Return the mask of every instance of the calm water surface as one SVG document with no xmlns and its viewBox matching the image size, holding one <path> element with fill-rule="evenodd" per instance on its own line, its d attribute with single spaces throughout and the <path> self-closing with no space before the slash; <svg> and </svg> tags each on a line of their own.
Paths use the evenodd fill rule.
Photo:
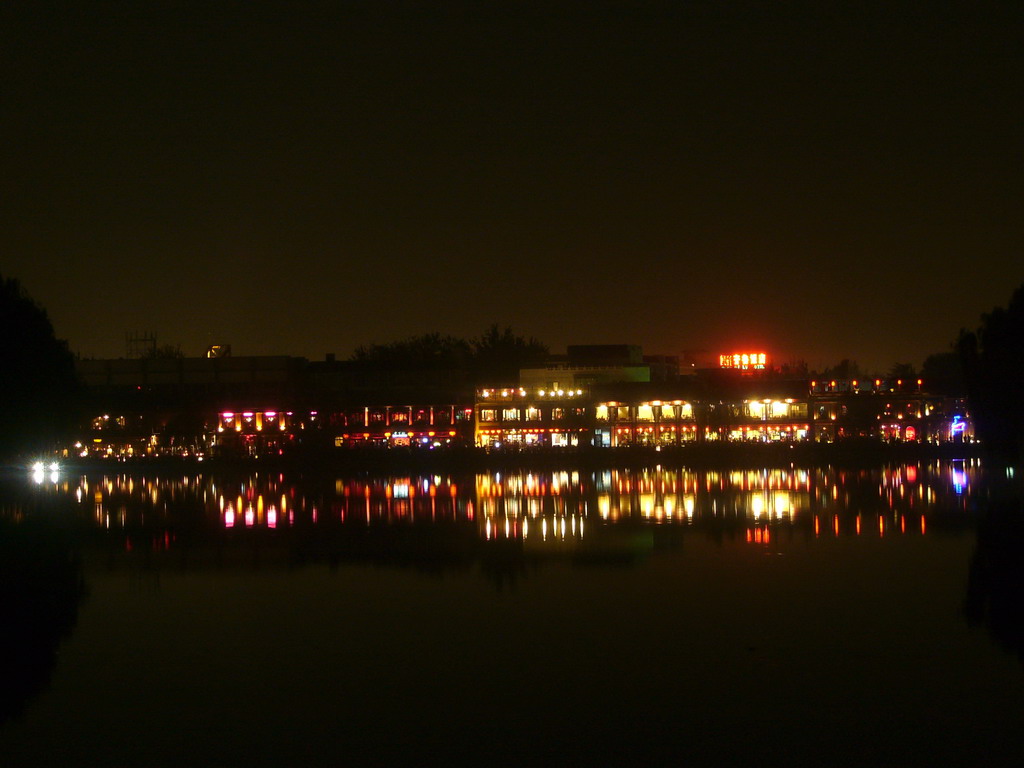
<svg viewBox="0 0 1024 768">
<path fill-rule="evenodd" d="M 858 471 L 794 467 L 786 470 L 549 472 L 447 476 L 307 478 L 278 475 L 145 477 L 125 475 L 8 477 L 0 488 L 4 658 L 0 765 L 291 765 L 359 763 L 782 764 L 1017 764 L 1024 760 L 1024 628 L 1020 488 L 1013 471 L 969 461 L 915 464 Z"/>
</svg>

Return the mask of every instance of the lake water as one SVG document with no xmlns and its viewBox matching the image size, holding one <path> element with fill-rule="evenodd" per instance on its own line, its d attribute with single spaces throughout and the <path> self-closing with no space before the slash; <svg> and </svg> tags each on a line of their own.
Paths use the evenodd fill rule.
<svg viewBox="0 0 1024 768">
<path fill-rule="evenodd" d="M 0 765 L 333 765 L 349 763 L 622 764 L 1020 764 L 1024 757 L 1024 587 L 1020 479 L 1013 470 L 969 460 L 854 470 L 823 468 L 717 471 L 660 469 L 383 477 L 42 475 L 7 477 L 0 488 L 4 659 Z"/>
</svg>

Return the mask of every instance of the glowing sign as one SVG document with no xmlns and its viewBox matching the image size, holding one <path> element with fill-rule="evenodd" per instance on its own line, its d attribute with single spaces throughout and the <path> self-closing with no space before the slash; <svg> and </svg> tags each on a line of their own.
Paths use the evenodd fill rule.
<svg viewBox="0 0 1024 768">
<path fill-rule="evenodd" d="M 905 429 L 905 440 L 912 441 L 916 439 L 917 433 L 915 426 L 908 425 Z"/>
<path fill-rule="evenodd" d="M 744 353 L 722 354 L 719 358 L 721 368 L 725 368 L 745 370 L 754 369 L 765 369 L 767 357 L 765 353 L 760 352 L 750 353 Z"/>
</svg>

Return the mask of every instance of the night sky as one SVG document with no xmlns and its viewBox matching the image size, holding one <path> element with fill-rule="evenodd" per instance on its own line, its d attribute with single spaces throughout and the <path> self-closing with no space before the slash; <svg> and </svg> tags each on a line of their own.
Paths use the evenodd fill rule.
<svg viewBox="0 0 1024 768">
<path fill-rule="evenodd" d="M 82 356 L 124 356 L 126 331 L 146 331 L 194 356 L 213 343 L 230 343 L 235 354 L 349 355 L 356 346 L 432 331 L 471 337 L 493 322 L 539 338 L 557 352 L 574 343 L 634 343 L 653 353 L 764 347 L 779 360 L 804 358 L 814 367 L 849 357 L 882 371 L 898 360 L 918 364 L 1007 298 L 1023 278 L 1024 4 L 1007 3 L 507 3 L 499 10 L 489 3 L 201 3 L 132 1 L 92 4 L 8 3 L 0 13 L 1 150 L 0 273 L 17 278 L 49 312 L 57 332 Z"/>
</svg>

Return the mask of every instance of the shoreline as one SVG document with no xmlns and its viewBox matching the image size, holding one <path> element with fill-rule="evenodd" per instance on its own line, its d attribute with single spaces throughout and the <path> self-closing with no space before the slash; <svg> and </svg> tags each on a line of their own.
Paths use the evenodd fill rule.
<svg viewBox="0 0 1024 768">
<path fill-rule="evenodd" d="M 896 463 L 980 458 L 999 463 L 1013 464 L 984 450 L 980 444 L 917 444 L 850 441 L 830 444 L 706 444 L 665 448 L 591 448 L 526 450 L 511 452 L 466 448 L 433 450 L 387 448 L 301 451 L 285 456 L 251 458 L 241 457 L 216 457 L 200 459 L 192 457 L 142 457 L 123 460 L 97 459 L 61 460 L 61 471 L 86 475 L 111 474 L 189 473 L 278 471 L 293 474 L 378 474 L 443 472 L 453 473 L 519 470 L 554 471 L 568 469 L 594 470 L 657 467 L 709 469 L 719 468 L 744 469 L 829 465 L 862 469 Z"/>
</svg>

